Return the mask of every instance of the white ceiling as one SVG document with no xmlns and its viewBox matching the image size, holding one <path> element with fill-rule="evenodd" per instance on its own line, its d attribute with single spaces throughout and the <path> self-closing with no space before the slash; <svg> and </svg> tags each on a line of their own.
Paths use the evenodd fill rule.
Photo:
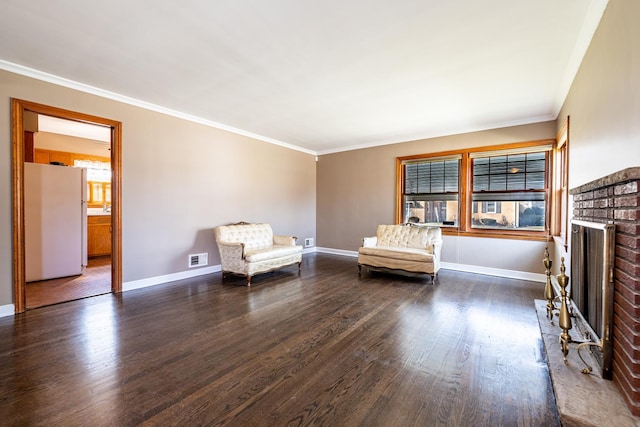
<svg viewBox="0 0 640 427">
<path fill-rule="evenodd" d="M 45 115 L 38 115 L 38 131 L 53 133 L 77 137 L 105 143 L 111 143 L 111 131 L 110 127 L 93 125 L 82 122 L 67 120 Z"/>
<path fill-rule="evenodd" d="M 0 68 L 85 90 L 317 154 L 389 143 L 555 119 L 608 0 L 244 0 L 161 0 L 147 1 L 113 0 L 103 2 L 32 0 L 3 0 L 0 15 Z"/>
</svg>

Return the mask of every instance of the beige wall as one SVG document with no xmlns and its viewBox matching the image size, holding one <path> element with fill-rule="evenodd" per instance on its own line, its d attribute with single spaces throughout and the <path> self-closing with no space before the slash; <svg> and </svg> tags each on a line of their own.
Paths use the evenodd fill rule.
<svg viewBox="0 0 640 427">
<path fill-rule="evenodd" d="M 362 237 L 374 235 L 377 224 L 390 224 L 394 222 L 396 157 L 499 144 L 555 138 L 556 130 L 556 121 L 504 128 L 382 146 L 319 156 L 317 171 L 317 202 L 318 206 L 317 221 L 318 246 L 355 252 L 360 245 Z M 443 251 L 443 262 L 537 273 L 543 273 L 540 261 L 545 242 L 520 242 L 516 245 L 502 239 L 490 239 L 466 237 L 446 236 Z"/>
<path fill-rule="evenodd" d="M 636 0 L 610 0 L 605 12 L 558 117 L 558 126 L 562 125 L 565 118 L 570 115 L 569 176 L 569 188 L 574 188 L 623 169 L 640 166 L 640 78 L 640 25 L 640 2 Z M 556 247 L 554 265 L 559 265 L 559 257 L 566 254 L 559 243 Z"/>
<path fill-rule="evenodd" d="M 602 19 L 558 117 L 558 125 L 570 114 L 570 153 L 569 186 L 573 188 L 623 169 L 640 166 L 640 24 L 640 2 L 636 0 L 610 0 Z"/>
<path fill-rule="evenodd" d="M 316 205 L 315 189 L 316 185 L 314 156 L 202 125 L 6 72 L 0 71 L 0 157 L 0 300 L 0 306 L 13 303 L 12 289 L 11 154 L 10 97 L 18 98 L 120 121 L 123 125 L 122 149 L 123 215 L 123 278 L 125 282 L 156 277 L 187 270 L 188 253 L 209 252 L 209 265 L 219 264 L 219 255 L 215 245 L 212 229 L 218 225 L 241 220 L 254 222 L 262 221 L 271 223 L 276 233 L 296 235 L 300 238 L 315 237 Z"/>
</svg>

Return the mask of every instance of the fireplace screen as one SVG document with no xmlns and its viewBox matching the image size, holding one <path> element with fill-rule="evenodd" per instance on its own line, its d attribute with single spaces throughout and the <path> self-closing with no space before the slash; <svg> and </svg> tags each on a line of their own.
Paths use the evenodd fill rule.
<svg viewBox="0 0 640 427">
<path fill-rule="evenodd" d="M 613 224 L 605 224 L 582 221 L 572 221 L 571 250 L 571 298 L 579 313 L 575 313 L 575 325 L 582 333 L 586 339 L 598 344 L 591 347 L 592 353 L 601 366 L 603 378 L 611 379 L 612 355 L 613 301 L 613 276 L 614 242 L 615 237 Z"/>
</svg>

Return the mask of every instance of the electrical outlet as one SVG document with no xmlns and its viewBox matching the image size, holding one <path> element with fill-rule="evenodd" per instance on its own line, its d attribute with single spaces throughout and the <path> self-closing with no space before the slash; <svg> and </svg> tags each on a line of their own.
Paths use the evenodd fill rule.
<svg viewBox="0 0 640 427">
<path fill-rule="evenodd" d="M 314 246 L 314 238 L 305 238 L 304 241 L 304 247 L 310 247 Z"/>
</svg>

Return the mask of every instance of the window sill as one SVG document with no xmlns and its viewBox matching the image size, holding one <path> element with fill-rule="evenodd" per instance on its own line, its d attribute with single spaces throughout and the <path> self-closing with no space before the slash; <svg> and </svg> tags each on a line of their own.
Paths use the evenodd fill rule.
<svg viewBox="0 0 640 427">
<path fill-rule="evenodd" d="M 564 251 L 564 253 L 566 256 L 568 252 L 568 243 L 565 239 L 560 236 L 553 236 L 553 239 L 557 247 L 562 247 Z"/>
<path fill-rule="evenodd" d="M 443 226 L 442 231 L 443 235 L 461 236 L 468 237 L 494 238 L 501 239 L 521 240 L 538 241 L 543 241 L 547 242 L 552 240 L 551 236 L 546 232 L 530 232 L 516 231 L 494 230 L 479 230 L 465 231 L 452 228 L 444 228 Z"/>
</svg>

